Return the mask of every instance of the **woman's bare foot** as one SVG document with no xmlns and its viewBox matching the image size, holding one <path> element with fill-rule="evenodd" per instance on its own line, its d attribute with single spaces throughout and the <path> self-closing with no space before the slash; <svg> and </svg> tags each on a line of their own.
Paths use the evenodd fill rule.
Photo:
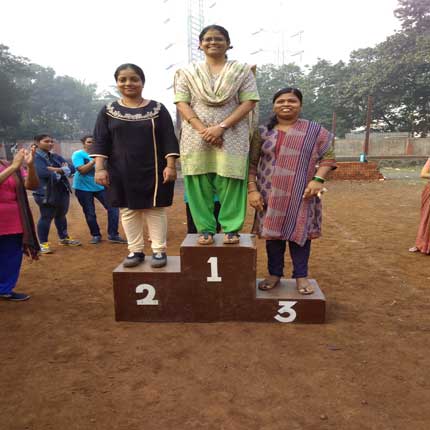
<svg viewBox="0 0 430 430">
<path fill-rule="evenodd" d="M 314 289 L 308 279 L 309 278 L 296 278 L 296 284 L 298 292 L 303 295 L 307 295 L 312 294 L 314 293 Z"/>
</svg>

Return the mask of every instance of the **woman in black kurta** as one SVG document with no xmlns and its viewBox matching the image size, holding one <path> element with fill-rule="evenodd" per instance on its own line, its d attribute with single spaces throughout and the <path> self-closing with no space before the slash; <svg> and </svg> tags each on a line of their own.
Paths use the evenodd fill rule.
<svg viewBox="0 0 430 430">
<path fill-rule="evenodd" d="M 110 179 L 109 196 L 110 202 L 113 207 L 126 207 L 130 209 L 145 209 L 155 207 L 166 207 L 172 204 L 174 184 L 173 180 L 163 184 L 163 172 L 167 164 L 167 155 L 178 155 L 179 151 L 178 145 L 170 115 L 165 107 L 161 103 L 151 100 L 148 105 L 138 108 L 131 108 L 121 105 L 120 101 L 111 102 L 101 110 L 97 120 L 94 133 L 96 142 L 92 150 L 94 154 L 108 156 L 107 167 Z"/>
<path fill-rule="evenodd" d="M 179 149 L 171 118 L 166 108 L 157 101 L 143 99 L 141 95 L 144 82 L 143 72 L 137 66 L 128 64 L 119 67 L 115 74 L 118 88 L 122 95 L 122 99 L 108 104 L 99 113 L 94 131 L 95 143 L 92 149 L 93 155 L 96 159 L 96 182 L 108 187 L 108 197 L 112 207 L 120 207 L 123 226 L 127 237 L 130 254 L 124 261 L 125 267 L 132 267 L 144 260 L 143 219 L 146 217 L 151 238 L 153 255 L 151 266 L 160 267 L 166 264 L 165 244 L 167 228 L 166 217 L 164 208 L 172 204 L 174 184 L 176 177 L 175 160 L 179 155 Z"/>
</svg>

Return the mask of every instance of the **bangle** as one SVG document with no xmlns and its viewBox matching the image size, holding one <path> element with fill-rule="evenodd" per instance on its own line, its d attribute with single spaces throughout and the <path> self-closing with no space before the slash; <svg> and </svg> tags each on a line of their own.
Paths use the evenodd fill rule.
<svg viewBox="0 0 430 430">
<path fill-rule="evenodd" d="M 249 194 L 253 192 L 259 192 L 259 190 L 257 189 L 252 189 L 254 190 L 249 190 L 248 193 Z"/>
<path fill-rule="evenodd" d="M 317 176 L 315 176 L 311 179 L 314 181 L 322 183 L 322 184 L 325 183 L 325 179 L 321 177 Z"/>
<path fill-rule="evenodd" d="M 100 169 L 95 169 L 95 172 L 103 171 L 107 170 L 104 168 L 98 168 Z"/>
<path fill-rule="evenodd" d="M 248 185 L 253 183 L 256 184 L 256 181 L 248 181 Z"/>
<path fill-rule="evenodd" d="M 189 124 L 192 119 L 196 119 L 199 117 L 195 116 L 192 116 L 186 120 Z"/>
</svg>

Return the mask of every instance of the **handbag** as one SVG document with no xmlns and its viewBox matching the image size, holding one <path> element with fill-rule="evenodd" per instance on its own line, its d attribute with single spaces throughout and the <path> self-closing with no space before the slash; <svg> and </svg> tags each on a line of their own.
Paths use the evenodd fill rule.
<svg viewBox="0 0 430 430">
<path fill-rule="evenodd" d="M 46 184 L 44 187 L 44 194 L 43 199 L 42 201 L 43 205 L 52 206 L 56 206 L 56 195 L 55 184 L 54 180 L 53 175 L 50 175 Z"/>
</svg>

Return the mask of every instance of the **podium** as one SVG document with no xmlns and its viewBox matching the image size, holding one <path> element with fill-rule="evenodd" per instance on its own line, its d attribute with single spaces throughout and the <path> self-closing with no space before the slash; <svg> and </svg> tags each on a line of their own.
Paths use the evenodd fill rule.
<svg viewBox="0 0 430 430">
<path fill-rule="evenodd" d="M 180 256 L 169 256 L 167 266 L 157 269 L 150 268 L 150 259 L 133 268 L 124 268 L 121 263 L 113 272 L 113 284 L 116 321 L 168 322 L 207 322 L 226 321 L 323 323 L 325 319 L 325 298 L 316 281 L 310 279 L 315 291 L 312 295 L 302 295 L 298 293 L 293 279 L 282 279 L 281 284 L 272 290 L 262 291 L 257 288 L 256 270 L 257 256 L 255 237 L 246 233 L 241 235 L 239 244 L 223 245 L 223 234 L 214 235 L 215 244 L 211 245 L 197 245 L 198 234 L 188 234 L 180 247 Z"/>
</svg>

